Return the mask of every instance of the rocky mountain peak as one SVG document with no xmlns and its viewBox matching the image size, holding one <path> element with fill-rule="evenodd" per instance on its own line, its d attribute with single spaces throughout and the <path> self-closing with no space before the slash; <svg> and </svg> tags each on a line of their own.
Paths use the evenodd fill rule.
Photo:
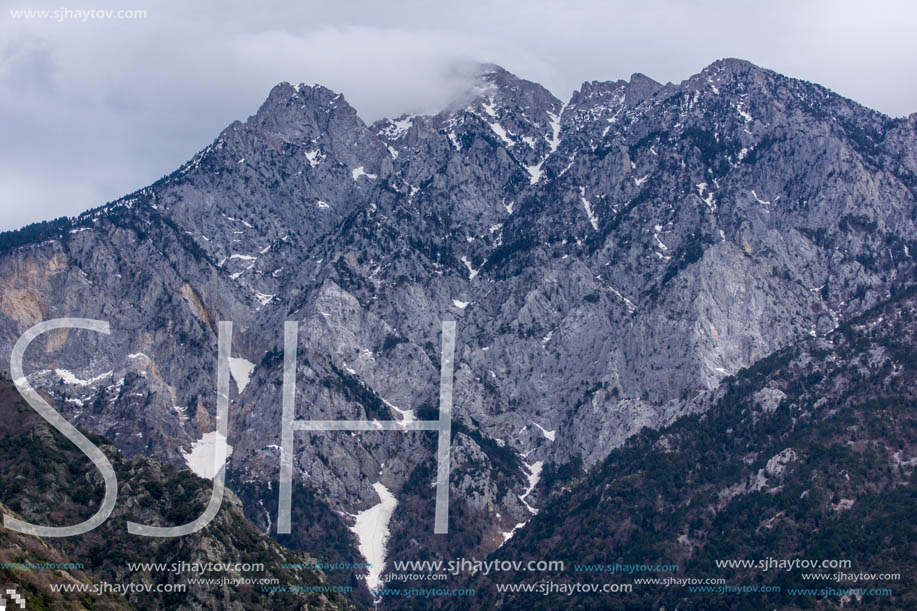
<svg viewBox="0 0 917 611">
<path fill-rule="evenodd" d="M 702 70 L 701 73 L 710 72 L 719 72 L 726 71 L 735 74 L 746 74 L 751 72 L 769 71 L 745 59 L 728 57 L 718 59 L 713 62 Z"/>
<path fill-rule="evenodd" d="M 345 100 L 343 95 L 319 85 L 310 86 L 303 84 L 293 86 L 286 82 L 282 82 L 274 87 L 257 112 L 246 121 L 245 126 L 268 137 L 276 137 L 295 142 L 317 139 L 324 134 L 342 129 L 359 129 L 365 126 L 358 116 L 356 110 Z"/>
<path fill-rule="evenodd" d="M 633 73 L 630 78 L 625 89 L 625 104 L 630 108 L 636 106 L 645 100 L 649 98 L 663 87 L 660 83 L 641 73 Z"/>
<path fill-rule="evenodd" d="M 536 108 L 553 107 L 561 103 L 548 90 L 541 85 L 521 78 L 499 66 L 491 64 L 486 64 L 481 66 L 477 79 L 477 87 L 478 97 L 482 99 L 493 99 L 505 105 L 512 105 L 522 108 Z"/>
</svg>

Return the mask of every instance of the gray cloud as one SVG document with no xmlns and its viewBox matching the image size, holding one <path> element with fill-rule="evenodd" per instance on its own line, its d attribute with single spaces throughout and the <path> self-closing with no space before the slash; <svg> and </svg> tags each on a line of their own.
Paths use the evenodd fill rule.
<svg viewBox="0 0 917 611">
<path fill-rule="evenodd" d="M 152 182 L 185 161 L 232 121 L 251 115 L 278 81 L 320 83 L 343 93 L 365 120 L 440 109 L 464 87 L 460 67 L 470 62 L 493 62 L 549 88 L 564 99 L 585 80 L 615 80 L 639 70 L 661 81 L 681 81 L 719 57 L 742 57 L 769 68 L 823 84 L 866 105 L 898 117 L 917 110 L 917 44 L 910 30 L 917 21 L 917 5 L 909 2 L 783 1 L 756 5 L 718 0 L 631 2 L 474 1 L 459 3 L 407 2 L 264 2 L 256 6 L 235 2 L 182 3 L 172 0 L 131 6 L 149 12 L 144 20 L 91 20 L 84 23 L 11 19 L 10 10 L 61 6 L 31 6 L 0 0 L 0 229 L 85 210 Z M 97 3 L 69 8 L 109 8 Z"/>
</svg>

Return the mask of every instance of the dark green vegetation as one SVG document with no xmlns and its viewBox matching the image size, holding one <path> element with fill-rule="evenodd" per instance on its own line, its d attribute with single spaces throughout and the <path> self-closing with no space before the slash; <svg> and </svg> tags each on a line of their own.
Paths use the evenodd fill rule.
<svg viewBox="0 0 917 611">
<path fill-rule="evenodd" d="M 917 493 L 913 480 L 917 457 L 917 297 L 908 290 L 829 334 L 789 347 L 724 380 L 720 387 L 697 401 L 699 414 L 685 417 L 661 431 L 644 430 L 582 478 L 551 499 L 529 525 L 491 557 L 497 560 L 566 560 L 566 574 L 499 574 L 467 580 L 479 595 L 460 599 L 439 599 L 448 608 L 607 609 L 757 609 L 917 608 Z M 495 582 L 631 583 L 635 577 L 723 578 L 729 586 L 780 586 L 781 593 L 755 594 L 690 593 L 687 587 L 634 584 L 632 594 L 582 595 L 498 594 Z M 717 559 L 850 559 L 846 573 L 898 573 L 900 581 L 857 581 L 803 580 L 802 573 L 836 573 L 838 569 L 793 571 L 716 568 Z M 572 571 L 572 564 L 679 564 L 679 573 L 624 576 Z M 828 588 L 891 588 L 893 596 L 850 598 L 788 595 L 788 588 Z"/>
<path fill-rule="evenodd" d="M 229 491 L 219 514 L 205 529 L 186 537 L 158 539 L 127 534 L 126 520 L 159 525 L 183 524 L 198 517 L 210 498 L 211 484 L 187 472 L 145 457 L 126 460 L 103 437 L 86 435 L 106 453 L 119 477 L 118 503 L 110 518 L 100 527 L 82 536 L 46 540 L 0 529 L 0 563 L 83 563 L 83 570 L 26 571 L 0 567 L 0 585 L 13 584 L 28 599 L 28 609 L 335 609 L 352 607 L 341 594 L 263 593 L 259 584 L 229 585 L 189 584 L 188 578 L 277 578 L 277 585 L 300 586 L 327 586 L 324 576 L 309 570 L 282 570 L 280 563 L 309 563 L 307 554 L 288 550 L 260 533 L 243 515 L 239 500 Z M 34 523 L 53 525 L 75 524 L 89 517 L 97 509 L 104 490 L 100 474 L 76 447 L 46 424 L 20 397 L 8 379 L 0 383 L 0 509 Z M 104 582 L 115 584 L 188 584 L 184 593 L 135 593 L 126 595 L 63 594 L 51 592 L 49 584 L 83 583 L 92 584 Z M 213 571 L 205 574 L 129 570 L 128 563 L 262 563 L 264 571 L 238 572 Z"/>
</svg>

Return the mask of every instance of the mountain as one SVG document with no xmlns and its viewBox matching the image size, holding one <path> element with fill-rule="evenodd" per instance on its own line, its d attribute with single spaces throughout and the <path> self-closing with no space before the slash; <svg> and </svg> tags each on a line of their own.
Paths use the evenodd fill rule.
<svg viewBox="0 0 917 611">
<path fill-rule="evenodd" d="M 656 429 L 709 407 L 705 397 L 739 371 L 804 338 L 821 338 L 913 283 L 917 233 L 917 115 L 895 120 L 812 84 L 728 58 L 677 84 L 660 84 L 638 73 L 627 81 L 586 83 L 566 101 L 496 66 L 483 66 L 460 103 L 434 116 L 408 115 L 367 125 L 341 95 L 320 86 L 279 84 L 252 118 L 231 125 L 184 166 L 150 186 L 82 215 L 0 235 L 0 346 L 7 355 L 23 331 L 41 320 L 71 316 L 109 321 L 112 334 L 57 330 L 38 339 L 26 355 L 28 377 L 72 423 L 105 436 L 123 453 L 180 464 L 215 426 L 216 326 L 220 320 L 233 321 L 228 479 L 249 517 L 266 533 L 276 534 L 284 321 L 298 320 L 296 418 L 308 420 L 432 420 L 438 416 L 441 322 L 457 321 L 449 537 L 433 534 L 436 435 L 429 432 L 296 433 L 292 533 L 281 542 L 343 562 L 361 562 L 354 516 L 395 497 L 385 560 L 486 556 L 529 519 L 569 474 L 581 474 L 645 427 Z M 350 584 L 355 575 L 335 571 L 332 583 Z"/>
<path fill-rule="evenodd" d="M 5 529 L 0 530 L 1 575 L 4 583 L 15 587 L 31 609 L 133 609 L 150 608 L 215 609 L 262 609 L 266 606 L 287 609 L 354 609 L 341 593 L 333 593 L 322 574 L 306 568 L 285 568 L 283 564 L 308 565 L 317 561 L 305 554 L 288 550 L 262 534 L 242 513 L 240 503 L 230 495 L 212 523 L 199 532 L 177 539 L 143 538 L 127 534 L 126 519 L 155 524 L 185 524 L 200 515 L 210 498 L 210 483 L 179 469 L 142 456 L 127 460 L 103 438 L 91 434 L 92 441 L 106 453 L 122 483 L 118 503 L 110 518 L 95 530 L 73 537 L 43 539 Z M 0 382 L 0 417 L 5 424 L 0 433 L 0 495 L 2 512 L 38 524 L 73 524 L 90 517 L 101 500 L 104 482 L 90 462 L 74 445 L 52 429 L 22 400 L 8 379 Z M 98 587 L 107 584 L 114 587 L 132 586 L 136 590 L 125 593 L 108 589 L 101 592 L 60 591 L 60 587 Z M 277 580 L 270 583 L 304 588 L 295 592 L 265 592 L 255 580 Z M 205 581 L 222 579 L 250 581 L 224 586 Z M 247 566 L 235 567 L 235 563 L 263 564 L 263 571 Z M 182 562 L 202 569 L 176 569 Z M 176 586 L 184 586 L 185 591 L 168 591 Z M 152 565 L 166 566 L 166 570 L 156 570 Z M 309 587 L 329 589 L 308 592 Z M 212 568 L 232 564 L 231 569 Z"/>
<path fill-rule="evenodd" d="M 537 596 L 526 599 L 527 609 L 556 609 L 560 599 L 567 608 L 710 610 L 768 608 L 793 610 L 854 608 L 909 609 L 917 607 L 917 526 L 912 518 L 917 497 L 917 392 L 917 291 L 907 290 L 843 325 L 825 337 L 812 338 L 783 349 L 728 378 L 704 397 L 704 413 L 684 417 L 663 430 L 646 429 L 615 450 L 585 477 L 558 483 L 558 491 L 535 518 L 492 556 L 492 560 L 566 560 L 567 580 L 588 583 L 634 583 L 632 593 Z M 780 588 L 770 593 L 714 595 L 685 587 L 642 584 L 635 578 L 725 578 L 728 585 Z M 493 573 L 454 586 L 474 588 L 478 595 L 461 600 L 445 599 L 444 608 L 488 609 L 511 605 L 513 595 L 499 594 L 493 585 L 501 579 Z M 770 560 L 851 560 L 849 568 L 822 570 L 717 566 L 724 560 Z M 610 575 L 608 570 L 578 570 L 574 567 L 617 564 L 678 565 L 677 575 L 669 571 Z M 890 588 L 893 594 L 873 597 L 816 594 L 820 590 Z M 899 575 L 899 579 L 831 579 L 835 573 Z M 531 584 L 546 578 L 542 573 L 516 573 L 506 582 Z M 810 589 L 813 594 L 791 594 L 792 589 Z M 813 572 L 824 578 L 806 579 Z"/>
</svg>

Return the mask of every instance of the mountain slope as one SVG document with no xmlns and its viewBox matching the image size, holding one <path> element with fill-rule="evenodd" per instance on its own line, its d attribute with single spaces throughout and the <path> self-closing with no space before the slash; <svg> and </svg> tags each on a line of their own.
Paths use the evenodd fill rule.
<svg viewBox="0 0 917 611">
<path fill-rule="evenodd" d="M 496 66 L 483 66 L 462 102 L 436 116 L 407 116 L 366 126 L 342 96 L 321 87 L 278 85 L 253 117 L 233 124 L 183 167 L 147 188 L 81 216 L 0 236 L 0 345 L 8 353 L 19 334 L 41 319 L 70 316 L 108 320 L 113 335 L 58 331 L 38 341 L 25 357 L 32 384 L 48 393 L 70 421 L 105 435 L 128 455 L 147 455 L 180 465 L 193 443 L 214 429 L 213 387 L 217 320 L 234 321 L 233 356 L 240 360 L 231 394 L 229 477 L 252 520 L 267 533 L 275 530 L 280 438 L 283 322 L 299 320 L 297 419 L 433 418 L 437 417 L 441 321 L 457 319 L 451 537 L 435 537 L 429 480 L 436 450 L 433 433 L 301 433 L 296 436 L 295 489 L 302 502 L 289 543 L 305 549 L 325 549 L 345 561 L 359 561 L 351 516 L 381 502 L 373 484 L 382 483 L 399 501 L 391 526 L 391 558 L 444 557 L 490 553 L 541 504 L 547 485 L 529 485 L 529 474 L 544 466 L 545 474 L 596 464 L 643 426 L 660 427 L 698 408 L 696 401 L 731 374 L 808 335 L 822 336 L 913 279 L 917 211 L 914 119 L 891 119 L 814 85 L 736 60 L 721 60 L 680 84 L 659 84 L 640 74 L 616 83 L 588 82 L 566 102 Z"/>
<path fill-rule="evenodd" d="M 579 481 L 568 483 L 531 522 L 492 557 L 496 559 L 567 560 L 566 582 L 635 583 L 631 594 L 574 594 L 563 605 L 613 609 L 675 608 L 688 609 L 819 608 L 914 608 L 917 558 L 917 535 L 912 517 L 917 499 L 914 477 L 917 460 L 917 298 L 911 289 L 825 336 L 789 347 L 732 376 L 705 398 L 705 413 L 686 417 L 659 431 L 644 430 Z M 732 594 L 694 593 L 681 586 L 641 585 L 635 577 L 724 578 L 729 586 L 778 586 L 779 593 Z M 851 560 L 850 567 L 823 571 L 802 569 L 718 568 L 716 561 L 769 559 L 783 561 L 792 559 Z M 460 608 L 515 608 L 523 595 L 499 595 L 493 585 L 502 579 L 493 575 L 455 586 L 473 586 L 479 594 Z M 575 565 L 615 564 L 679 565 L 678 573 L 615 574 L 569 570 Z M 836 595 L 791 595 L 790 588 L 891 588 L 893 595 L 846 600 Z M 901 580 L 803 579 L 806 573 L 898 574 Z M 560 595 L 525 598 L 528 608 L 556 608 Z M 508 581 L 532 583 L 547 576 L 519 573 Z"/>
<path fill-rule="evenodd" d="M 270 580 L 279 585 L 310 587 L 329 587 L 323 576 L 311 570 L 283 568 L 281 563 L 309 564 L 312 558 L 284 548 L 260 533 L 243 515 L 238 501 L 230 492 L 213 522 L 198 533 L 175 539 L 159 539 L 128 535 L 125 520 L 161 525 L 187 523 L 200 515 L 210 497 L 210 483 L 146 457 L 126 460 L 104 439 L 94 435 L 91 440 L 105 450 L 120 480 L 119 501 L 109 519 L 95 530 L 75 537 L 44 539 L 0 529 L 3 582 L 15 585 L 32 609 L 131 609 L 138 608 L 227 609 L 261 609 L 267 606 L 285 609 L 330 609 L 353 608 L 339 592 L 264 592 L 256 581 L 227 585 L 194 583 L 189 579 Z M 3 500 L 3 511 L 37 524 L 74 524 L 89 517 L 102 499 L 102 480 L 92 464 L 76 447 L 51 428 L 23 401 L 8 380 L 0 381 L 0 417 L 5 424 L 0 433 L 0 496 Z M 153 591 L 87 593 L 53 591 L 51 584 L 152 586 Z M 213 566 L 239 563 L 263 565 L 263 571 L 242 566 L 225 572 L 218 569 L 177 571 L 174 567 L 182 563 Z M 155 570 L 151 567 L 132 569 L 129 564 L 162 564 L 167 570 Z M 184 585 L 185 591 L 157 592 L 156 587 Z M 26 565 L 54 565 L 48 570 L 21 568 Z M 58 570 L 57 565 L 79 565 Z"/>
</svg>

